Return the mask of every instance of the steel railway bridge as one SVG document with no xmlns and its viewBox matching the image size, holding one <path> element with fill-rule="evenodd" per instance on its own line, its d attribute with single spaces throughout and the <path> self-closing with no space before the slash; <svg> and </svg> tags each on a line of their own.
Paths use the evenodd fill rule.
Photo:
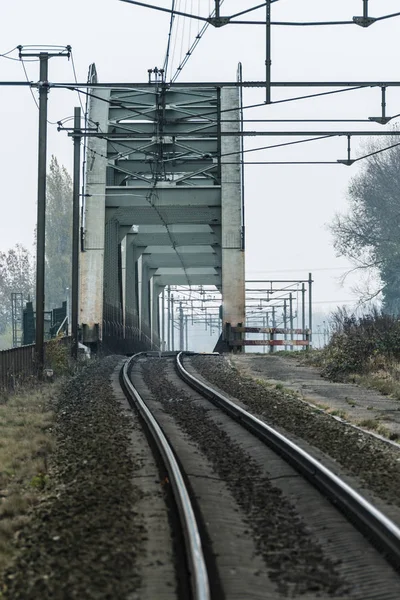
<svg viewBox="0 0 400 600">
<path fill-rule="evenodd" d="M 80 321 L 83 342 L 92 346 L 114 337 L 125 339 L 127 349 L 162 347 L 161 314 L 164 309 L 159 297 L 167 285 L 199 286 L 214 285 L 222 294 L 222 331 L 228 324 L 235 326 L 245 323 L 244 227 L 241 158 L 240 91 L 238 87 L 175 88 L 163 83 L 156 70 L 154 80 L 140 86 L 114 89 L 93 88 L 90 92 L 87 127 L 95 131 L 88 136 L 86 156 L 86 173 L 82 212 L 80 272 Z M 90 82 L 97 82 L 96 68 L 91 65 Z"/>
</svg>

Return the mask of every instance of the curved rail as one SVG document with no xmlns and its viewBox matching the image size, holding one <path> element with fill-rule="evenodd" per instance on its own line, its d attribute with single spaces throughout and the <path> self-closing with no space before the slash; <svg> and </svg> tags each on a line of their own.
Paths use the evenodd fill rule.
<svg viewBox="0 0 400 600">
<path fill-rule="evenodd" d="M 174 496 L 179 512 L 181 524 L 184 532 L 185 542 L 191 576 L 191 587 L 194 600 L 210 600 L 210 591 L 207 571 L 198 528 L 194 513 L 184 481 L 173 451 L 158 423 L 130 380 L 128 372 L 131 365 L 139 355 L 135 355 L 125 362 L 122 371 L 123 382 L 125 387 L 138 409 L 157 445 L 159 451 L 164 461 L 172 487 Z"/>
<path fill-rule="evenodd" d="M 341 509 L 350 520 L 356 523 L 361 532 L 372 540 L 385 553 L 392 564 L 398 569 L 400 565 L 400 529 L 388 518 L 337 476 L 300 447 L 271 427 L 233 402 L 228 398 L 196 378 L 185 369 L 181 360 L 183 354 L 181 351 L 176 358 L 178 373 L 187 383 L 244 426 L 291 464 L 336 505 Z"/>
</svg>

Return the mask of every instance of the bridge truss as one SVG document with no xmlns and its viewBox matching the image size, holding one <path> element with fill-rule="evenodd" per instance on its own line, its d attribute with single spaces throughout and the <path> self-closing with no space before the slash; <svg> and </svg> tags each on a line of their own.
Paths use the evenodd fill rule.
<svg viewBox="0 0 400 600">
<path fill-rule="evenodd" d="M 86 161 L 86 183 L 82 216 L 83 235 L 80 286 L 80 317 L 84 343 L 95 344 L 112 329 L 128 339 L 133 332 L 154 346 L 160 346 L 160 296 L 167 285 L 183 285 L 191 289 L 199 285 L 213 285 L 222 292 L 222 320 L 234 326 L 244 322 L 245 308 L 243 203 L 242 193 L 240 87 L 169 88 L 156 73 L 155 81 L 137 87 L 90 90 L 89 125 L 97 130 L 88 139 Z M 93 82 L 98 81 L 92 68 Z"/>
</svg>

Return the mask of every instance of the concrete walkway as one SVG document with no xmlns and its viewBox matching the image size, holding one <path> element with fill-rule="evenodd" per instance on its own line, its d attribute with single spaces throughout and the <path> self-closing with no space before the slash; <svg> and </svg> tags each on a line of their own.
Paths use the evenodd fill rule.
<svg viewBox="0 0 400 600">
<path fill-rule="evenodd" d="M 400 438 L 400 401 L 392 399 L 379 393 L 354 384 L 334 383 L 322 378 L 318 368 L 302 365 L 298 359 L 285 357 L 256 354 L 245 354 L 243 355 L 231 355 L 232 362 L 241 372 L 257 379 L 262 379 L 274 384 L 281 384 L 286 388 L 298 392 L 304 400 L 333 415 L 341 418 L 364 429 L 379 433 L 386 437 L 391 434 L 397 434 Z"/>
</svg>

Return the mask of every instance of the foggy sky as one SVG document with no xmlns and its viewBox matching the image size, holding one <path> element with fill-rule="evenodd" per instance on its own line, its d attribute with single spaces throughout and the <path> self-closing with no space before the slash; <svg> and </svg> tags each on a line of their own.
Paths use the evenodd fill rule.
<svg viewBox="0 0 400 600">
<path fill-rule="evenodd" d="M 324 310 L 355 298 L 349 281 L 342 289 L 337 279 L 348 266 L 347 260 L 335 256 L 327 226 L 335 213 L 346 209 L 345 193 L 350 179 L 362 166 L 362 161 L 350 168 L 338 165 L 316 166 L 246 166 L 246 186 L 247 278 L 307 278 L 309 270 L 314 272 L 316 310 Z M 147 69 L 163 65 L 169 24 L 168 15 L 113 0 L 71 0 L 67 3 L 54 0 L 3 2 L 0 28 L 1 54 L 20 44 L 71 44 L 79 81 L 86 81 L 88 64 L 95 61 L 100 81 L 147 81 Z M 367 29 L 355 26 L 307 28 L 274 27 L 272 45 L 273 81 L 311 80 L 374 81 L 398 80 L 398 38 L 400 22 L 398 18 L 380 22 Z M 0 108 L 2 117 L 0 250 L 6 250 L 18 242 L 32 248 L 36 211 L 37 162 L 37 109 L 28 89 L 1 87 Z M 242 61 L 245 80 L 262 80 L 265 75 L 265 30 L 262 26 L 229 26 L 219 29 L 209 28 L 178 81 L 227 81 L 235 79 L 238 61 Z M 246 111 L 246 118 L 285 119 L 302 118 L 363 119 L 380 114 L 380 89 L 376 88 L 275 105 Z M 362 13 L 362 0 L 280 0 L 272 6 L 274 20 L 346 20 Z M 249 153 L 247 160 L 310 160 L 335 161 L 346 156 L 346 141 L 344 137 L 279 149 Z M 251 123 L 248 129 L 283 130 L 377 130 L 382 126 L 365 123 L 288 124 Z M 49 96 L 49 120 L 54 122 L 72 115 L 79 98 L 74 91 L 52 90 Z M 58 133 L 55 125 L 49 125 L 48 158 L 53 154 L 71 171 L 72 163 L 72 142 L 63 131 Z M 175 32 L 173 67 L 187 50 L 187 39 L 197 34 L 198 24 L 181 21 Z M 72 65 L 64 57 L 50 60 L 50 81 L 73 81 Z M 0 58 L 0 81 L 25 80 L 20 62 Z M 394 0 L 370 0 L 370 14 L 376 16 L 399 11 L 399 2 Z M 263 137 L 246 139 L 246 149 L 289 141 L 296 138 Z M 225 0 L 221 13 L 232 13 L 255 4 L 256 0 Z M 388 115 L 400 113 L 400 91 L 392 87 L 387 91 Z M 290 90 L 274 89 L 273 101 L 322 90 Z M 262 102 L 265 91 L 251 89 L 244 92 L 244 105 Z M 38 62 L 26 63 L 29 79 L 38 80 Z M 353 155 L 362 155 L 362 139 L 352 138 Z M 181 8 L 197 8 L 198 0 L 180 2 Z M 158 0 L 155 4 L 170 6 L 170 0 Z M 207 10 L 210 0 L 199 0 Z M 251 18 L 264 15 L 251 12 Z"/>
</svg>

